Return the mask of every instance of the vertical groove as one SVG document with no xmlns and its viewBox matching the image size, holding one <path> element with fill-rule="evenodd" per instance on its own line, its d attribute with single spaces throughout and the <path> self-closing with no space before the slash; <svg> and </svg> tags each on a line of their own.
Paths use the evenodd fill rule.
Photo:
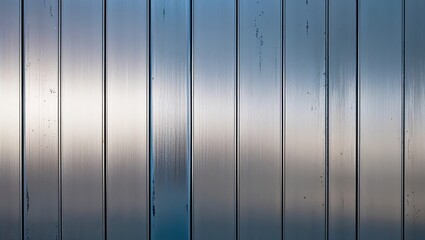
<svg viewBox="0 0 425 240">
<path fill-rule="evenodd" d="M 192 76 L 193 71 L 192 67 L 193 59 L 193 20 L 192 16 L 193 8 L 193 1 L 191 0 L 189 2 L 189 36 L 188 38 L 190 42 L 189 45 L 189 56 L 188 77 L 189 77 L 187 94 L 189 94 L 188 100 L 189 99 L 187 108 L 188 114 L 187 121 L 186 126 L 187 124 L 188 138 L 187 151 L 189 155 L 188 158 L 189 163 L 188 163 L 186 171 L 187 175 L 188 192 L 187 196 L 188 202 L 187 204 L 189 213 L 188 214 L 188 238 L 191 240 L 192 238 L 192 180 L 193 152 L 193 145 L 192 138 L 193 140 L 192 121 L 193 117 L 192 112 L 192 100 L 193 96 L 192 92 L 193 74 Z"/>
<path fill-rule="evenodd" d="M 148 218 L 148 239 L 150 240 L 152 239 L 151 232 L 152 221 L 151 220 L 151 209 L 152 205 L 151 200 L 152 189 L 151 178 L 151 157 L 152 151 L 151 146 L 152 148 L 151 141 L 151 107 L 150 109 L 151 103 L 151 86 L 152 68 L 151 59 L 152 61 L 151 52 L 151 0 L 147 0 L 149 5 L 148 14 L 149 19 L 148 38 L 148 44 L 149 58 L 148 65 L 149 63 L 148 70 L 148 77 L 147 82 L 148 86 L 147 89 L 148 93 L 147 96 L 148 100 L 147 102 L 148 108 L 148 112 L 147 116 L 148 120 L 147 136 L 148 150 L 148 157 L 147 161 L 149 168 L 147 168 L 148 176 L 147 182 L 149 186 L 148 191 L 148 212 L 147 210 Z"/>
<path fill-rule="evenodd" d="M 239 240 L 239 181 L 239 158 L 238 160 L 239 152 L 239 34 L 239 0 L 235 0 L 235 18 L 236 38 L 235 45 L 236 57 L 235 61 L 236 69 L 235 73 L 236 77 L 235 82 L 235 113 L 236 111 L 235 118 L 236 123 L 235 126 L 235 145 L 236 149 L 235 154 L 235 174 L 236 178 L 235 185 L 236 194 L 235 199 L 235 224 L 236 228 L 235 235 L 235 240 Z"/>
<path fill-rule="evenodd" d="M 19 131 L 20 141 L 19 139 L 20 147 L 20 175 L 20 195 L 19 199 L 21 207 L 19 212 L 21 220 L 20 222 L 21 226 L 21 239 L 23 240 L 25 237 L 25 218 L 24 214 L 25 204 L 24 198 L 25 194 L 24 192 L 26 188 L 25 183 L 25 156 L 24 152 L 25 144 L 25 130 L 24 125 L 25 117 L 24 113 L 25 105 L 25 87 L 24 78 L 25 74 L 24 41 L 24 0 L 19 1 L 20 7 L 20 19 L 19 17 L 20 34 L 19 38 L 20 44 L 19 52 L 20 64 L 19 83 L 20 87 L 19 108 L 20 106 L 19 113 Z"/>
<path fill-rule="evenodd" d="M 189 83 L 190 91 L 189 89 L 190 99 L 189 105 L 190 117 L 190 129 L 189 127 L 190 135 L 190 164 L 189 169 L 190 173 L 189 186 L 189 224 L 189 239 L 192 240 L 193 218 L 193 182 L 192 184 L 193 178 L 193 141 L 192 143 L 193 135 L 193 118 L 194 114 L 193 105 L 193 95 L 194 97 L 193 90 L 194 79 L 193 58 L 193 35 L 194 37 L 193 30 L 194 32 L 193 25 L 193 10 L 194 0 L 190 0 L 190 21 L 189 19 L 190 25 L 190 63 L 190 79 Z"/>
<path fill-rule="evenodd" d="M 285 226 L 285 175 L 286 177 L 285 170 L 285 131 L 286 108 L 285 99 L 286 95 L 285 92 L 286 86 L 285 55 L 285 6 L 286 0 L 282 0 L 280 8 L 280 17 L 281 37 L 280 39 L 281 63 L 282 74 L 281 78 L 282 83 L 281 90 L 281 126 L 282 148 L 282 157 L 281 174 L 282 172 L 281 181 L 281 202 L 282 200 L 281 207 L 281 238 L 284 239 L 285 237 L 285 230 L 284 232 Z"/>
<path fill-rule="evenodd" d="M 405 211 L 405 182 L 405 0 L 402 0 L 402 57 L 402 75 L 401 98 L 401 119 L 402 127 L 401 125 L 402 130 L 401 137 L 402 138 L 401 155 L 402 166 L 401 173 L 402 178 L 401 191 L 402 195 L 401 204 L 402 204 L 401 209 L 401 224 L 402 222 L 401 231 L 401 238 L 404 239 L 405 223 L 405 217 L 404 219 Z"/>
<path fill-rule="evenodd" d="M 59 225 L 58 229 L 60 238 L 58 239 L 62 239 L 62 169 L 61 146 L 61 78 L 61 47 L 62 39 L 61 35 L 62 29 L 62 0 L 58 0 L 58 179 L 58 194 L 59 192 L 58 200 L 58 204 L 59 208 L 58 213 Z"/>
<path fill-rule="evenodd" d="M 325 0 L 325 42 L 325 74 L 326 72 L 325 79 L 325 239 L 329 239 L 329 33 L 329 0 Z"/>
<path fill-rule="evenodd" d="M 102 89 L 103 94 L 102 103 L 102 113 L 103 145 L 102 157 L 103 163 L 103 179 L 102 183 L 103 197 L 103 239 L 107 240 L 107 188 L 106 184 L 107 178 L 107 104 L 106 67 L 106 34 L 106 0 L 102 0 L 102 5 L 103 16 L 102 23 L 102 62 Z"/>
<path fill-rule="evenodd" d="M 359 177 L 360 171 L 359 173 L 360 167 L 360 76 L 359 71 L 360 73 L 359 56 L 359 28 L 360 4 L 360 0 L 356 0 L 356 116 L 356 156 L 356 239 L 359 240 L 360 225 L 359 221 L 360 211 L 359 207 L 360 205 L 360 181 Z"/>
<path fill-rule="evenodd" d="M 146 83 L 147 85 L 145 90 L 146 92 L 146 138 L 147 149 L 146 158 L 146 183 L 147 187 L 146 200 L 147 205 L 146 207 L 147 211 L 146 216 L 148 218 L 146 222 L 147 224 L 146 228 L 147 232 L 146 239 L 150 240 L 150 221 L 151 217 L 150 206 L 150 190 L 151 186 L 150 181 L 150 154 L 151 150 L 150 145 L 150 77 L 151 71 L 150 42 L 151 30 L 150 32 L 151 27 L 150 23 L 151 19 L 151 9 L 150 11 L 151 1 L 149 0 L 146 1 L 147 13 L 147 46 L 146 44 L 147 50 L 147 60 Z"/>
</svg>

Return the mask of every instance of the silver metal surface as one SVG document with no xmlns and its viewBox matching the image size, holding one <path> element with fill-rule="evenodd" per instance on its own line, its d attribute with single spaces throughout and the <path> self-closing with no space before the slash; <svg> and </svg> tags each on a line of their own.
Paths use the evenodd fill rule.
<svg viewBox="0 0 425 240">
<path fill-rule="evenodd" d="M 193 176 L 193 192 L 192 237 L 197 240 L 218 239 L 234 239 L 236 235 L 236 136 L 236 7 L 236 1 L 222 0 L 211 1 L 207 0 L 193 0 L 193 115 Z"/>
<path fill-rule="evenodd" d="M 47 239 L 81 240 L 126 239 L 272 239 L 326 240 L 425 239 L 425 149 L 425 1 L 419 0 L 96 0 L 0 0 L 0 240 Z"/>
<path fill-rule="evenodd" d="M 103 207 L 103 9 L 102 0 L 62 0 L 61 58 L 61 142 L 62 188 L 62 235 L 64 240 L 70 239 L 89 240 L 103 239 L 104 233 L 103 223 L 104 219 Z"/>
<path fill-rule="evenodd" d="M 361 0 L 359 4 L 359 33 L 358 37 L 359 45 L 358 53 L 359 57 L 359 138 L 359 217 L 359 239 L 369 240 L 376 239 L 401 239 L 402 235 L 402 156 L 401 152 L 402 148 L 402 69 L 402 0 L 376 1 Z"/>
<path fill-rule="evenodd" d="M 112 240 L 131 239 L 148 239 L 148 201 L 149 195 L 147 141 L 147 109 L 148 87 L 147 83 L 148 63 L 148 6 L 147 1 L 129 0 L 108 0 L 106 8 L 107 12 L 106 27 L 106 67 L 107 107 L 106 111 L 107 133 L 106 149 L 107 153 L 107 177 L 106 182 L 107 192 L 107 238 Z"/>
<path fill-rule="evenodd" d="M 58 1 L 47 1 L 38 0 L 24 2 L 24 34 L 25 92 L 25 124 L 25 133 L 24 156 L 25 160 L 24 205 L 24 239 L 58 239 L 60 235 L 59 206 L 59 131 L 58 126 L 59 118 L 58 105 L 59 61 L 58 46 L 59 42 L 58 9 Z"/>
<path fill-rule="evenodd" d="M 357 52 L 357 42 L 356 27 L 357 15 L 356 11 L 357 5 L 357 0 L 331 0 L 329 3 L 329 183 L 328 187 L 329 195 L 329 224 L 328 222 L 329 231 L 328 235 L 330 240 L 356 240 L 356 122 L 356 116 L 357 106 L 356 102 L 357 66 L 356 56 Z"/>
<path fill-rule="evenodd" d="M 286 83 L 285 94 L 285 109 L 286 113 L 285 124 L 284 189 L 284 238 L 289 239 L 325 239 L 325 149 L 325 52 L 325 0 L 315 1 L 309 1 L 287 0 L 285 4 L 285 79 Z"/>
<path fill-rule="evenodd" d="M 21 25 L 21 10 L 20 1 L 14 0 L 2 0 L 0 3 L 0 238 L 12 240 L 18 240 L 22 238 L 21 213 L 21 119 Z"/>
<path fill-rule="evenodd" d="M 150 88 L 150 152 L 151 196 L 150 223 L 151 239 L 155 240 L 166 239 L 189 239 L 190 229 L 190 158 L 191 152 L 190 139 L 191 135 L 190 130 L 190 48 L 191 44 L 190 33 L 190 0 L 164 0 L 151 2 L 150 67 L 151 71 Z"/>
<path fill-rule="evenodd" d="M 239 142 L 238 156 L 239 182 L 239 239 L 282 239 L 282 149 L 283 145 L 282 130 L 282 47 L 282 11 L 281 0 L 241 0 L 239 4 L 239 114 L 238 136 Z"/>
<path fill-rule="evenodd" d="M 425 1 L 419 0 L 405 0 L 405 90 L 405 173 L 404 205 L 405 207 L 404 219 L 405 223 L 404 236 L 404 240 L 416 240 L 425 239 L 425 173 L 425 150 L 424 146 L 425 140 L 425 27 Z"/>
</svg>

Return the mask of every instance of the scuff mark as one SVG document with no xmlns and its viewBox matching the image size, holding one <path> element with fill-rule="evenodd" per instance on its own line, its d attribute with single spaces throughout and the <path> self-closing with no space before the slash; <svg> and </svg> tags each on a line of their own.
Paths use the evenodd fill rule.
<svg viewBox="0 0 425 240">
<path fill-rule="evenodd" d="M 50 11 L 50 17 L 53 17 L 53 13 L 52 6 L 51 4 L 49 9 Z"/>
<path fill-rule="evenodd" d="M 261 73 L 262 69 L 262 62 L 263 58 L 262 53 L 264 42 L 263 38 L 263 34 L 260 33 L 261 30 L 260 27 L 257 23 L 257 18 L 254 18 L 255 36 L 257 40 L 258 55 L 259 65 L 259 70 Z M 262 10 L 258 12 L 258 16 L 259 18 L 263 16 L 264 15 L 264 11 Z"/>
<path fill-rule="evenodd" d="M 29 194 L 28 187 L 26 189 L 26 210 L 27 216 L 29 211 L 30 205 Z"/>
<path fill-rule="evenodd" d="M 309 32 L 309 22 L 307 19 L 306 26 L 306 33 L 308 36 Z"/>
</svg>

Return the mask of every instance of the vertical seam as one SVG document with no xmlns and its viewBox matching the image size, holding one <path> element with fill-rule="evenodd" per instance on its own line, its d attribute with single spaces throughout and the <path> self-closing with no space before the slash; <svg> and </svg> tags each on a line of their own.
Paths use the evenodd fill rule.
<svg viewBox="0 0 425 240">
<path fill-rule="evenodd" d="M 146 61 L 147 59 L 146 77 L 146 87 L 145 91 L 146 95 L 146 138 L 146 146 L 147 144 L 146 153 L 146 170 L 145 168 L 146 176 L 145 178 L 146 182 L 146 221 L 146 238 L 150 240 L 150 224 L 151 226 L 150 207 L 151 202 L 150 199 L 151 190 L 150 175 L 150 132 L 150 85 L 151 63 L 151 58 L 150 54 L 151 52 L 150 47 L 151 29 L 150 25 L 151 21 L 151 11 L 150 9 L 151 5 L 151 1 L 147 0 L 146 2 L 147 24 L 146 22 L 147 32 L 147 45 L 146 43 L 147 52 Z"/>
<path fill-rule="evenodd" d="M 329 239 L 329 0 L 325 0 L 325 34 L 326 32 L 325 39 L 325 227 L 325 239 Z"/>
<path fill-rule="evenodd" d="M 102 86 L 103 90 L 102 103 L 102 134 L 103 142 L 102 147 L 103 147 L 102 151 L 103 169 L 102 174 L 103 172 L 103 181 L 102 185 L 103 195 L 103 226 L 102 224 L 103 230 L 103 238 L 106 240 L 107 238 L 107 185 L 106 187 L 107 179 L 107 85 L 106 66 L 107 62 L 106 51 L 106 7 L 106 0 L 103 0 L 102 3 Z"/>
<path fill-rule="evenodd" d="M 286 40 L 286 26 L 285 28 L 286 20 L 286 0 L 282 0 L 281 13 L 281 64 L 282 74 L 281 78 L 282 83 L 281 90 L 281 117 L 282 131 L 281 135 L 282 139 L 282 165 L 281 174 L 282 172 L 281 181 L 281 238 L 284 239 L 285 217 L 285 205 L 286 179 L 286 160 L 285 156 L 286 150 L 285 152 L 286 146 Z"/>
<path fill-rule="evenodd" d="M 402 141 L 401 145 L 401 163 L 402 167 L 401 172 L 402 181 L 401 188 L 401 193 L 402 197 L 401 202 L 402 206 L 401 207 L 401 223 L 402 221 L 401 230 L 401 238 L 404 239 L 405 237 L 405 217 L 404 219 L 405 211 L 405 173 L 405 14 L 405 0 L 402 0 L 402 73 L 401 100 L 401 121 L 402 127 L 401 125 L 402 130 L 401 137 Z"/>
<path fill-rule="evenodd" d="M 359 47 L 360 43 L 359 38 L 360 31 L 359 30 L 360 3 L 360 0 L 356 0 L 356 239 L 359 239 L 360 235 L 360 139 L 360 119 L 361 115 L 360 108 L 361 99 L 360 86 L 361 82 L 360 75 L 360 68 Z"/>
<path fill-rule="evenodd" d="M 61 64 L 62 42 L 62 0 L 58 0 L 58 182 L 59 180 L 58 187 L 58 191 L 59 195 L 58 198 L 59 212 L 58 210 L 59 225 L 58 232 L 59 230 L 60 239 L 62 239 L 62 226 L 63 228 L 62 222 L 63 218 L 62 211 L 62 158 L 61 149 L 62 151 L 61 143 L 62 145 L 61 136 L 61 103 L 62 105 L 61 96 L 61 83 L 62 79 L 61 70 Z"/>
<path fill-rule="evenodd" d="M 191 240 L 193 239 L 192 235 L 193 225 L 193 214 L 192 216 L 193 210 L 193 115 L 194 117 L 193 110 L 193 86 L 194 80 L 193 57 L 193 17 L 194 19 L 193 12 L 193 4 L 194 4 L 193 0 L 190 0 L 189 12 L 189 16 L 190 46 L 190 50 L 189 48 L 190 53 L 189 66 L 190 70 L 189 92 L 190 96 L 189 108 L 188 110 L 190 115 L 190 121 L 189 125 L 190 137 L 189 141 L 190 143 L 190 151 L 189 149 L 190 155 L 189 177 L 189 216 L 189 239 Z"/>
<path fill-rule="evenodd" d="M 19 62 L 20 66 L 19 79 L 19 88 L 20 92 L 19 101 L 19 144 L 20 154 L 19 158 L 19 163 L 20 179 L 19 177 L 20 185 L 20 194 L 19 199 L 21 207 L 19 210 L 21 229 L 21 239 L 25 239 L 25 216 L 24 212 L 25 206 L 24 207 L 25 202 L 24 198 L 26 189 L 25 178 L 25 124 L 24 126 L 25 118 L 25 113 L 24 115 L 25 107 L 25 73 L 24 40 L 24 4 L 25 6 L 24 0 L 19 1 L 19 29 L 20 27 L 19 36 Z"/>
<path fill-rule="evenodd" d="M 240 214 L 239 203 L 239 189 L 240 191 L 239 185 L 240 181 L 239 176 L 239 127 L 239 85 L 239 36 L 240 38 L 239 29 L 239 0 L 235 0 L 235 41 L 235 52 L 236 56 L 235 63 L 235 104 L 235 145 L 236 149 L 235 154 L 235 188 L 236 192 L 235 201 L 235 225 L 236 229 L 235 234 L 236 240 L 239 240 L 239 212 Z"/>
</svg>

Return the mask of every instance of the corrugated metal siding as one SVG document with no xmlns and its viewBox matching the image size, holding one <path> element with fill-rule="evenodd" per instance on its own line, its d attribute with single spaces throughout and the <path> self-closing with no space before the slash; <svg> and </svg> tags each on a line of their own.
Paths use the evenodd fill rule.
<svg viewBox="0 0 425 240">
<path fill-rule="evenodd" d="M 0 5 L 0 240 L 49 239 L 154 239 L 329 239 L 334 240 L 425 239 L 425 17 L 425 1 L 418 0 L 90 0 L 1 0 Z"/>
</svg>

